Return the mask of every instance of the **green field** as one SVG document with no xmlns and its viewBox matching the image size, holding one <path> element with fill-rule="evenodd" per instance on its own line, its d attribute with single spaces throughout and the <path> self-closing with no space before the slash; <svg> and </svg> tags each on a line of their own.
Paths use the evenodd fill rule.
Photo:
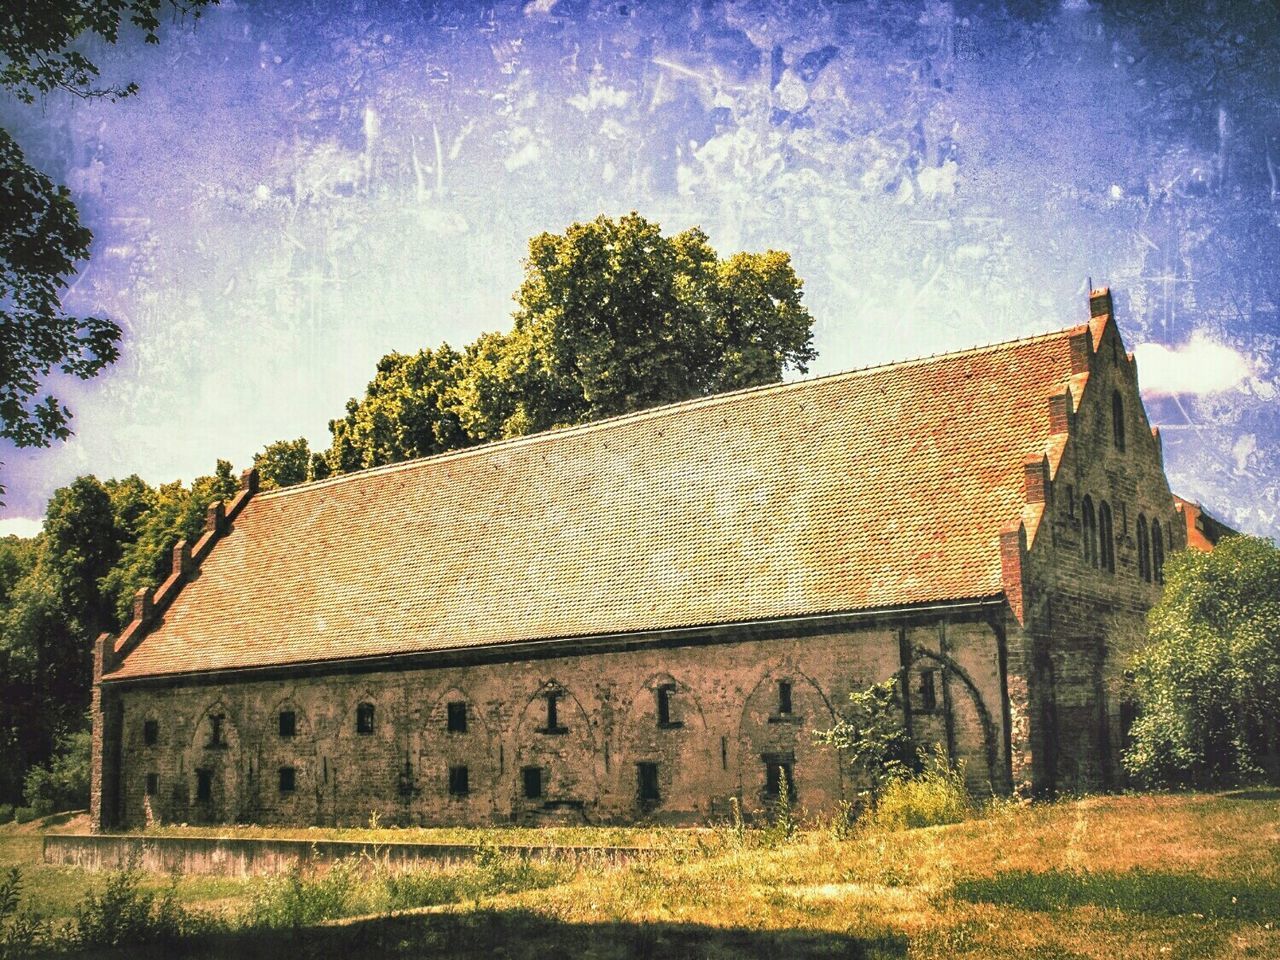
<svg viewBox="0 0 1280 960">
<path fill-rule="evenodd" d="M 176 900 L 205 918 L 200 934 L 180 944 L 120 951 L 119 956 L 324 956 L 573 957 L 710 957 L 1109 958 L 1280 957 L 1280 790 L 1231 793 L 1094 797 L 1034 806 L 1003 804 L 963 824 L 897 832 L 857 833 L 843 840 L 818 825 L 787 839 L 755 831 L 557 830 L 549 837 L 530 830 L 382 831 L 386 840 L 503 843 L 623 844 L 659 847 L 663 854 L 621 866 L 603 862 L 528 864 L 487 849 L 471 864 L 398 874 L 368 859 L 343 863 L 334 874 L 265 879 L 147 877 L 143 885 L 154 891 L 176 882 Z M 38 824 L 0 827 L 0 867 L 21 866 L 25 903 L 59 923 L 67 923 L 88 890 L 101 890 L 107 877 L 41 865 Z M 367 837 L 364 831 L 245 831 L 263 835 Z M 75 829 L 75 820 L 45 829 Z"/>
</svg>

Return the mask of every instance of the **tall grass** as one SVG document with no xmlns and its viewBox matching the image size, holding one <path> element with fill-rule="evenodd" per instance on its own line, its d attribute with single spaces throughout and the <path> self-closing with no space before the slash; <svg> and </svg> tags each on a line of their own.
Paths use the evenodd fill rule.
<svg viewBox="0 0 1280 960">
<path fill-rule="evenodd" d="M 972 813 L 972 802 L 965 785 L 962 768 L 953 766 L 942 756 L 936 754 L 919 774 L 892 779 L 883 790 L 875 806 L 865 813 L 860 822 L 869 829 L 897 830 L 963 822 Z"/>
</svg>

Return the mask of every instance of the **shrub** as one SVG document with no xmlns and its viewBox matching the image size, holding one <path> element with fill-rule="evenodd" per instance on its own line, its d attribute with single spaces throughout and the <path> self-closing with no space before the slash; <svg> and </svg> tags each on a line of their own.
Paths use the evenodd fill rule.
<svg viewBox="0 0 1280 960">
<path fill-rule="evenodd" d="M 172 943 L 190 931 L 194 918 L 177 902 L 176 879 L 159 895 L 141 888 L 142 875 L 134 860 L 126 868 L 109 873 L 101 892 L 90 891 L 74 910 L 69 938 L 76 947 L 89 950 L 155 943 Z"/>
<path fill-rule="evenodd" d="M 359 881 L 360 862 L 354 858 L 344 858 L 333 863 L 327 870 L 309 871 L 297 863 L 284 875 L 267 879 L 253 892 L 247 920 L 251 925 L 280 928 L 296 928 L 349 915 L 353 912 L 356 891 L 366 888 Z"/>
<path fill-rule="evenodd" d="M 939 751 L 932 758 L 920 774 L 900 777 L 890 782 L 881 793 L 877 805 L 865 814 L 862 821 L 866 826 L 887 830 L 896 830 L 956 823 L 966 819 L 972 807 L 964 782 L 962 769 L 951 765 Z"/>
<path fill-rule="evenodd" d="M 14 818 L 14 806 L 11 804 L 0 804 L 0 824 L 11 822 Z"/>
<path fill-rule="evenodd" d="M 870 784 L 866 800 L 874 807 L 884 786 L 920 768 L 918 752 L 906 730 L 897 693 L 898 678 L 894 677 L 849 695 L 849 706 L 831 729 L 813 732 L 816 741 L 844 751 L 857 776 Z"/>
<path fill-rule="evenodd" d="M 1280 748 L 1275 732 L 1280 724 L 1280 551 L 1269 541 L 1251 537 L 1233 537 L 1222 540 L 1213 552 L 1183 551 L 1171 557 L 1165 567 L 1167 582 L 1163 596 L 1148 616 L 1148 642 L 1134 659 L 1135 689 L 1139 715 L 1131 731 L 1132 744 L 1123 757 L 1124 768 L 1139 782 L 1151 786 L 1213 786 L 1252 777 Z"/>
<path fill-rule="evenodd" d="M 39 817 L 61 811 L 86 808 L 89 797 L 91 737 L 88 731 L 80 731 L 59 739 L 55 752 L 47 765 L 34 766 L 27 772 L 24 782 L 24 797 Z"/>
<path fill-rule="evenodd" d="M 20 869 L 12 866 L 0 881 L 0 957 L 9 958 L 33 955 L 43 947 L 49 945 L 52 937 L 50 925 L 34 911 L 20 908 L 22 882 Z"/>
<path fill-rule="evenodd" d="M 14 819 L 17 823 L 22 824 L 30 822 L 36 819 L 39 814 L 33 807 L 22 806 L 14 809 Z"/>
</svg>

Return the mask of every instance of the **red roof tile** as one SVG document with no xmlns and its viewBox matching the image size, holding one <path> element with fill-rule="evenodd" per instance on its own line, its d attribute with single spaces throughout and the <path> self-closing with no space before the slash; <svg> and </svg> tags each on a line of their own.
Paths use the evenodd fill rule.
<svg viewBox="0 0 1280 960">
<path fill-rule="evenodd" d="M 732 393 L 257 495 L 251 499 L 164 616 L 112 675 L 130 677 L 292 663 L 859 610 L 1002 593 L 999 531 L 1022 515 L 1025 457 L 1049 451 L 1049 396 L 1071 382 L 1069 330 L 1027 340 L 787 384 Z"/>
</svg>

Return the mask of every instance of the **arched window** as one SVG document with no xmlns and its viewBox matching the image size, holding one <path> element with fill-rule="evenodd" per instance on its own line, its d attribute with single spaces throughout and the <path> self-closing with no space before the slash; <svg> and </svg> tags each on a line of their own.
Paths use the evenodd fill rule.
<svg viewBox="0 0 1280 960">
<path fill-rule="evenodd" d="M 1097 528 L 1093 502 L 1090 496 L 1086 495 L 1081 501 L 1082 519 L 1082 532 L 1084 543 L 1084 559 L 1090 566 L 1098 567 L 1098 559 Z"/>
<path fill-rule="evenodd" d="M 1160 584 L 1164 583 L 1163 568 L 1165 555 L 1164 536 L 1161 526 L 1157 520 L 1153 519 L 1151 526 L 1152 556 L 1152 571 L 1155 582 Z"/>
<path fill-rule="evenodd" d="M 364 735 L 369 735 L 374 733 L 375 714 L 375 709 L 372 703 L 365 702 L 358 705 L 356 712 L 356 733 Z"/>
<path fill-rule="evenodd" d="M 1144 581 L 1151 582 L 1152 578 L 1151 553 L 1151 547 L 1146 518 L 1140 513 L 1137 522 L 1137 538 L 1139 573 Z"/>
<path fill-rule="evenodd" d="M 1125 451 L 1124 405 L 1119 391 L 1114 391 L 1112 402 L 1113 434 L 1114 444 L 1117 450 Z"/>
<path fill-rule="evenodd" d="M 1099 548 L 1098 555 L 1099 566 L 1108 573 L 1115 573 L 1114 535 L 1112 511 L 1106 501 L 1099 501 L 1098 513 Z"/>
</svg>

